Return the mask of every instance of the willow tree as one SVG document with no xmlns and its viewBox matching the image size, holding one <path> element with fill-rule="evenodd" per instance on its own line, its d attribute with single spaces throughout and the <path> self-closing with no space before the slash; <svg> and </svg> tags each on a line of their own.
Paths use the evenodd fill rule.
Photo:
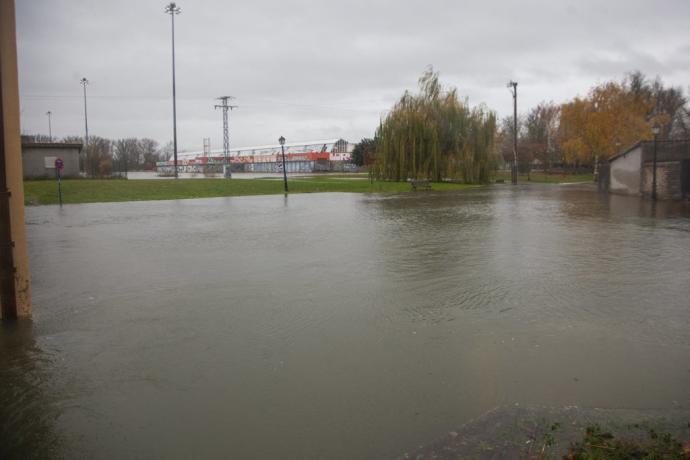
<svg viewBox="0 0 690 460">
<path fill-rule="evenodd" d="M 460 179 L 469 183 L 479 183 L 488 181 L 495 162 L 494 143 L 496 132 L 496 115 L 482 106 L 470 108 L 466 102 L 459 101 L 456 88 L 445 88 L 440 84 L 437 73 L 429 68 L 419 80 L 419 94 L 413 94 L 406 91 L 386 117 L 382 120 L 376 133 L 376 162 L 371 171 L 375 178 L 398 181 L 423 178 L 439 181 L 443 179 Z"/>
</svg>

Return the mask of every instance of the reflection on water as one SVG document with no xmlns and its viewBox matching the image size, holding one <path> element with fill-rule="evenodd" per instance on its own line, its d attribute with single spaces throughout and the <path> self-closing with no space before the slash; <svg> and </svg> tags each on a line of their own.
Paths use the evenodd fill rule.
<svg viewBox="0 0 690 460">
<path fill-rule="evenodd" d="M 251 172 L 233 172 L 231 180 L 234 179 L 283 179 L 283 173 L 264 172 L 264 173 L 259 172 L 255 173 Z M 173 180 L 175 179 L 169 176 L 160 176 L 156 171 L 133 171 L 127 173 L 127 179 L 132 180 L 150 179 Z M 221 173 L 214 174 L 190 173 L 182 172 L 178 174 L 178 179 L 219 179 L 223 178 Z M 327 176 L 336 173 L 288 173 L 288 176 L 302 177 L 307 176 Z"/>
<path fill-rule="evenodd" d="M 21 321 L 0 324 L 0 459 L 42 459 L 59 457 L 61 450 L 60 439 L 54 428 L 54 420 L 59 414 L 59 409 L 56 405 L 56 398 L 53 393 L 50 370 L 53 364 L 49 355 L 45 353 L 37 346 L 33 336 L 31 321 Z"/>
<path fill-rule="evenodd" d="M 687 303 L 690 268 L 690 212 L 686 203 L 647 203 L 636 198 L 600 195 L 578 186 L 497 186 L 458 193 L 385 195 L 325 194 L 80 205 L 28 208 L 37 331 L 3 354 L 2 373 L 13 376 L 0 401 L 10 418 L 27 411 L 22 406 L 5 404 L 16 394 L 35 392 L 36 429 L 19 423 L 12 436 L 34 435 L 64 455 L 106 458 L 138 457 L 363 458 L 393 457 L 498 405 L 524 404 L 644 409 L 686 407 L 690 404 L 690 314 Z"/>
</svg>

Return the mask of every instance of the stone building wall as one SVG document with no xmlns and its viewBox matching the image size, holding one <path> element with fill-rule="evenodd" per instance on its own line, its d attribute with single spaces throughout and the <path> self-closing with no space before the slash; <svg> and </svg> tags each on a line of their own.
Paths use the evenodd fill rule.
<svg viewBox="0 0 690 460">
<path fill-rule="evenodd" d="M 61 173 L 62 177 L 75 177 L 79 175 L 79 156 L 81 144 L 37 144 L 22 144 L 22 156 L 23 174 L 24 178 L 53 178 L 56 174 L 54 166 L 53 166 L 55 158 L 62 158 L 64 167 Z"/>
<path fill-rule="evenodd" d="M 682 199 L 681 182 L 681 161 L 669 161 L 667 162 L 657 162 L 657 199 Z M 643 195 L 651 197 L 653 180 L 653 163 L 645 163 L 642 172 L 642 180 L 641 191 Z"/>
</svg>

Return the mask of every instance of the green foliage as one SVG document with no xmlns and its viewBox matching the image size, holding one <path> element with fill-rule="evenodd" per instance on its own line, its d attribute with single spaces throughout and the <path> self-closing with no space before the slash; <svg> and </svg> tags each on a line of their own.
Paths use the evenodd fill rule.
<svg viewBox="0 0 690 460">
<path fill-rule="evenodd" d="M 602 430 L 598 424 L 587 427 L 584 439 L 573 444 L 563 459 L 582 460 L 603 460 L 646 459 L 650 460 L 663 459 L 689 459 L 690 455 L 683 448 L 682 444 L 671 435 L 667 433 L 661 434 L 653 430 L 649 430 L 647 439 L 639 442 L 628 440 L 617 439 L 610 432 Z"/>
<path fill-rule="evenodd" d="M 369 138 L 363 138 L 360 142 L 356 144 L 353 150 L 352 155 L 352 162 L 358 166 L 369 165 L 373 163 L 376 150 L 376 140 Z"/>
<path fill-rule="evenodd" d="M 377 158 L 372 170 L 373 176 L 380 179 L 399 181 L 422 178 L 438 181 L 445 179 L 460 179 L 468 183 L 487 183 L 495 162 L 494 141 L 496 133 L 496 115 L 482 106 L 471 108 L 458 100 L 456 89 L 444 89 L 439 81 L 438 74 L 429 68 L 419 80 L 420 93 L 416 95 L 406 92 L 379 126 L 376 134 Z"/>
</svg>

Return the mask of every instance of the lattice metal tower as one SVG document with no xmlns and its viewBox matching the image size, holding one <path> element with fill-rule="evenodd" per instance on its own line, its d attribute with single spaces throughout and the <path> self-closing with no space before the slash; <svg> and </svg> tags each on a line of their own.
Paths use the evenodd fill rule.
<svg viewBox="0 0 690 460">
<path fill-rule="evenodd" d="M 211 156 L 211 147 L 210 138 L 203 138 L 203 156 L 207 158 Z"/>
<path fill-rule="evenodd" d="M 239 106 L 227 104 L 230 100 L 235 98 L 231 96 L 223 96 L 216 99 L 221 100 L 221 105 L 215 105 L 214 108 L 216 109 L 221 108 L 223 117 L 223 144 L 224 160 L 226 166 L 228 162 L 229 148 L 229 136 L 228 115 L 228 111 L 238 107 Z"/>
</svg>

